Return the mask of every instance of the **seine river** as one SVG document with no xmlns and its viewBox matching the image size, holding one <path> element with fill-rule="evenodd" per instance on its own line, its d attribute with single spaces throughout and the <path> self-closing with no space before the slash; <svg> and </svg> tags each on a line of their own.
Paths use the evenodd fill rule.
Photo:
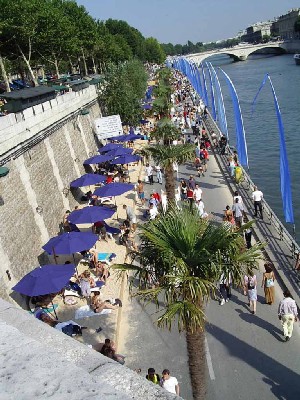
<svg viewBox="0 0 300 400">
<path fill-rule="evenodd" d="M 279 154 L 279 135 L 277 121 L 271 89 L 268 83 L 263 88 L 256 103 L 254 114 L 252 116 L 252 102 L 266 73 L 270 74 L 277 96 L 285 130 L 285 136 L 290 169 L 294 211 L 297 238 L 300 243 L 300 107 L 300 66 L 296 66 L 292 55 L 272 56 L 257 55 L 249 57 L 247 61 L 234 63 L 228 56 L 220 56 L 208 59 L 215 67 L 219 66 L 229 75 L 235 86 L 239 97 L 243 117 L 248 149 L 249 165 L 249 172 L 252 179 L 263 192 L 264 196 L 279 218 L 284 222 L 280 189 Z M 226 111 L 229 135 L 231 145 L 235 145 L 235 129 L 231 101 L 227 85 L 222 75 L 218 73 L 219 78 L 222 88 Z"/>
</svg>

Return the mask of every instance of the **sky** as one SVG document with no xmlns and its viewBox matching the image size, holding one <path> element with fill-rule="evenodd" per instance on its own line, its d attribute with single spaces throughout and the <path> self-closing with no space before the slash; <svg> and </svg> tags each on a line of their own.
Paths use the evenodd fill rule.
<svg viewBox="0 0 300 400">
<path fill-rule="evenodd" d="M 221 40 L 236 36 L 239 31 L 256 22 L 265 21 L 287 13 L 290 9 L 300 7 L 296 0 L 77 0 L 77 4 L 84 5 L 90 14 L 96 19 L 105 20 L 109 18 L 125 20 L 130 25 L 136 28 L 146 37 L 154 37 L 163 43 L 184 44 L 189 40 L 195 43 Z"/>
</svg>

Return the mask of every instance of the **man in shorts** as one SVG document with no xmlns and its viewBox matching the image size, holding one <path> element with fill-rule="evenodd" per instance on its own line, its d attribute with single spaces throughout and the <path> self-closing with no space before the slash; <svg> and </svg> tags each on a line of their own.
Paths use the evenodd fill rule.
<svg viewBox="0 0 300 400">
<path fill-rule="evenodd" d="M 138 180 L 137 191 L 139 200 L 140 200 L 142 204 L 143 206 L 145 202 L 145 198 L 144 187 L 143 182 L 140 180 Z"/>
</svg>

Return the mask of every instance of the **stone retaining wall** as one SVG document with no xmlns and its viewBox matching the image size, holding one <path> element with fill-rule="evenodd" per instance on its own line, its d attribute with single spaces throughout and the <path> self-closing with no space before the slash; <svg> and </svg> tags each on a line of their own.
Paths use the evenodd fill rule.
<svg viewBox="0 0 300 400">
<path fill-rule="evenodd" d="M 73 209 L 77 203 L 70 192 L 65 196 L 63 189 L 69 189 L 69 183 L 84 173 L 83 161 L 91 155 L 98 153 L 93 131 L 93 120 L 101 115 L 100 106 L 96 103 L 90 109 L 90 114 L 84 115 L 77 115 L 45 139 L 15 159 L 11 159 L 6 165 L 10 171 L 8 175 L 0 179 L 0 194 L 4 202 L 0 209 L 0 296 L 10 301 L 10 288 L 21 278 L 32 269 L 39 265 L 39 260 L 46 256 L 40 247 L 50 238 L 58 234 L 60 222 L 66 209 Z M 12 280 L 9 281 L 6 271 L 10 274 Z M 40 213 L 35 210 L 39 207 Z"/>
</svg>

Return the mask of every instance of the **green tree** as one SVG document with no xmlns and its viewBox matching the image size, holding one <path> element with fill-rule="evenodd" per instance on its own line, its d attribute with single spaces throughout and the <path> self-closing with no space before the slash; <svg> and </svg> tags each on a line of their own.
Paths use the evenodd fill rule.
<svg viewBox="0 0 300 400">
<path fill-rule="evenodd" d="M 100 100 L 108 115 L 119 114 L 123 123 L 133 125 L 137 124 L 142 117 L 142 110 L 140 100 L 146 91 L 147 85 L 147 75 L 143 66 L 142 63 L 136 60 L 132 60 L 116 65 L 110 65 L 105 77 L 105 87 L 100 96 Z"/>
<path fill-rule="evenodd" d="M 163 145 L 165 146 L 159 145 L 154 146 L 150 146 L 145 149 L 146 153 L 152 156 L 155 162 L 159 164 L 164 170 L 165 181 L 167 198 L 171 202 L 175 200 L 175 187 L 176 183 L 174 177 L 174 172 L 173 163 L 177 163 L 179 165 L 185 163 L 185 162 L 194 158 L 194 147 L 192 144 L 172 145 Z M 165 129 L 163 126 L 161 130 Z M 158 126 L 157 130 L 160 129 Z"/>
<path fill-rule="evenodd" d="M 145 39 L 145 58 L 148 62 L 153 63 L 161 64 L 164 62 L 165 58 L 166 57 L 162 47 L 156 39 L 152 37 Z"/>
<path fill-rule="evenodd" d="M 164 144 L 170 145 L 171 144 L 173 140 L 178 140 L 180 137 L 181 133 L 180 129 L 176 127 L 172 121 L 168 118 L 163 118 L 158 121 L 154 130 L 151 134 L 151 137 L 155 138 L 157 141 L 162 140 Z"/>
<path fill-rule="evenodd" d="M 135 280 L 139 282 L 138 289 L 134 294 L 147 301 L 155 301 L 161 313 L 157 321 L 159 327 L 171 329 L 173 325 L 177 325 L 178 330 L 186 332 L 188 354 L 194 400 L 204 399 L 206 394 L 205 381 L 206 362 L 204 341 L 205 337 L 205 306 L 209 299 L 214 298 L 216 289 L 215 282 L 219 280 L 222 274 L 228 278 L 229 274 L 236 286 L 241 285 L 244 275 L 257 266 L 257 261 L 263 257 L 260 250 L 261 246 L 257 244 L 248 250 L 245 249 L 243 237 L 240 231 L 234 232 L 228 223 L 216 225 L 213 221 L 202 220 L 196 212 L 190 212 L 185 206 L 181 211 L 174 207 L 169 207 L 166 214 L 141 226 L 139 251 L 131 253 L 133 264 L 118 265 L 114 268 L 133 271 Z M 147 289 L 150 281 L 155 283 L 155 288 Z"/>
</svg>

